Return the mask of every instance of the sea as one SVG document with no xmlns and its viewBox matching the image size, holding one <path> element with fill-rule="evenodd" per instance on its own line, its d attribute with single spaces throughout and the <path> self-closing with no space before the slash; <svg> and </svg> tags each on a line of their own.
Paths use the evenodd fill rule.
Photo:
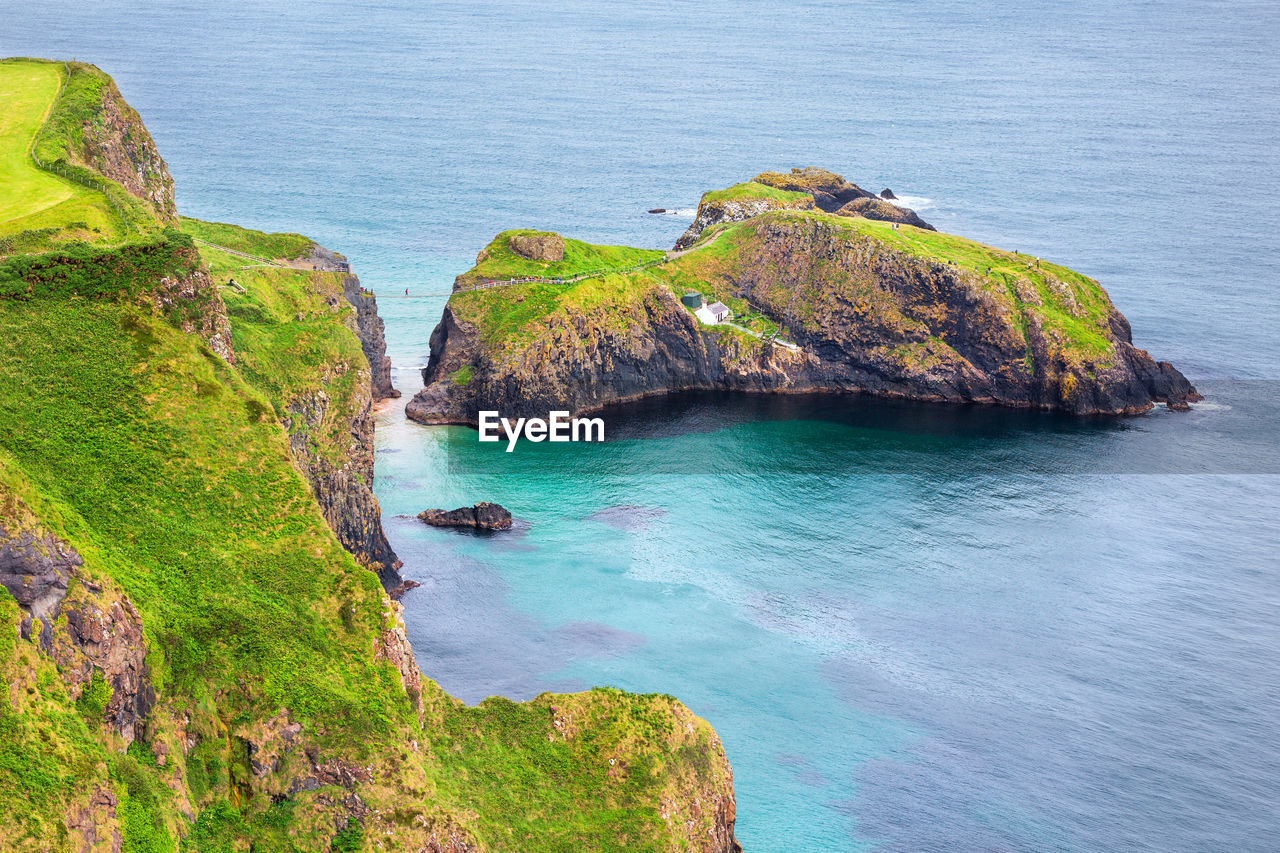
<svg viewBox="0 0 1280 853">
<path fill-rule="evenodd" d="M 405 576 L 423 584 L 403 598 L 410 635 L 422 671 L 467 703 L 606 685 L 675 695 L 716 727 L 735 771 L 739 839 L 748 853 L 795 851 L 1234 851 L 1280 850 L 1280 385 L 1280 3 L 1176 0 L 958 0 L 537 2 L 0 0 L 0 54 L 89 60 L 113 75 L 169 160 L 183 214 L 271 230 L 300 231 L 343 253 L 378 298 L 401 398 L 378 416 L 377 495 Z M 403 417 L 452 281 L 499 230 L 533 226 L 600 243 L 669 247 L 690 222 L 700 195 L 771 169 L 824 166 L 875 192 L 889 187 L 940 229 L 1066 264 L 1099 279 L 1131 322 L 1136 343 L 1185 371 L 1207 398 L 1191 412 L 1084 421 L 1028 412 L 843 398 L 682 395 L 609 412 L 605 444 L 480 444 L 468 428 L 418 426 Z M 486 500 L 502 502 L 518 519 L 512 533 L 482 537 L 423 527 L 414 513 Z"/>
</svg>

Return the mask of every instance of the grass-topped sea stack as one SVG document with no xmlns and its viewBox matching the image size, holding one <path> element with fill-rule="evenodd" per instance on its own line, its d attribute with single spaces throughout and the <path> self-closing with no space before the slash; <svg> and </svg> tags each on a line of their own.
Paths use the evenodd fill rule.
<svg viewBox="0 0 1280 853">
<path fill-rule="evenodd" d="M 147 131 L 107 76 L 88 65 L 10 59 L 0 63 L 0 667 L 6 689 L 0 712 L 0 851 L 415 851 L 686 850 L 727 853 L 735 848 L 732 773 L 713 729 L 672 697 L 605 690 L 463 706 L 419 672 L 388 587 L 398 579 L 372 490 L 372 400 L 392 394 L 375 299 L 348 270 L 346 260 L 298 234 L 272 234 L 176 216 L 172 183 Z"/>
<path fill-rule="evenodd" d="M 482 252 L 474 269 L 460 276 L 432 340 L 424 388 L 408 406 L 409 416 L 424 422 L 474 423 L 480 409 L 532 416 L 558 408 L 580 413 L 613 403 L 679 390 L 703 389 L 763 392 L 857 392 L 924 400 L 996 404 L 1086 414 L 1138 414 L 1159 401 L 1177 409 L 1200 397 L 1180 372 L 1133 346 L 1128 323 L 1098 282 L 1066 267 L 938 232 L 914 214 L 823 169 L 759 174 L 754 180 L 703 196 L 696 222 L 669 253 L 586 244 L 566 238 L 564 259 L 553 264 L 531 260 L 506 248 L 515 232 L 502 233 Z M 680 299 L 693 291 L 730 308 L 735 319 L 708 325 Z"/>
</svg>

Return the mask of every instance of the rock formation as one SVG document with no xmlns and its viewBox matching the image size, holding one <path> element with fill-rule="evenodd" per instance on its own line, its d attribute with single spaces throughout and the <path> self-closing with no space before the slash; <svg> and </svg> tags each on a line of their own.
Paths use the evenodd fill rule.
<svg viewBox="0 0 1280 853">
<path fill-rule="evenodd" d="M 471 507 L 464 507 L 448 511 L 440 509 L 425 510 L 417 518 L 430 525 L 440 527 L 457 527 L 484 530 L 496 530 L 507 529 L 512 526 L 512 517 L 509 511 L 497 504 L 489 502 L 480 502 Z"/>
<path fill-rule="evenodd" d="M 177 220 L 173 179 L 151 136 L 137 113 L 123 99 L 114 81 L 107 78 L 101 83 L 103 89 L 95 116 L 83 121 L 81 137 L 83 148 L 78 157 L 85 165 L 117 182 L 133 195 L 148 202 L 163 221 L 171 223 Z M 72 74 L 95 73 L 78 68 L 74 68 Z"/>
<path fill-rule="evenodd" d="M 803 169 L 794 168 L 789 173 L 767 172 L 757 175 L 746 186 L 757 185 L 787 192 L 808 194 L 810 199 L 784 199 L 763 193 L 759 196 L 725 200 L 720 192 L 706 193 L 700 203 L 695 221 L 674 245 L 677 250 L 693 245 L 705 229 L 720 223 L 742 221 L 771 210 L 814 209 L 835 215 L 905 223 L 927 230 L 936 230 L 910 209 L 892 204 L 887 200 L 897 198 L 888 188 L 878 196 L 848 181 L 842 176 L 825 169 L 810 167 Z"/>
<path fill-rule="evenodd" d="M 515 235 L 510 238 L 509 245 L 511 250 L 516 254 L 528 259 L 547 262 L 557 262 L 563 260 L 565 248 L 564 240 L 558 235 L 549 233 L 530 235 Z"/>
</svg>

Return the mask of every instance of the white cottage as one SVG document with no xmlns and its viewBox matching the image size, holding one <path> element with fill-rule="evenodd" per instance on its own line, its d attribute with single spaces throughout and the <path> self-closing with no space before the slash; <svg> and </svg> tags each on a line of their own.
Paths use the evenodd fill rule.
<svg viewBox="0 0 1280 853">
<path fill-rule="evenodd" d="M 732 312 L 727 306 L 720 302 L 715 302 L 708 305 L 704 305 L 695 310 L 695 314 L 702 323 L 706 325 L 716 325 L 726 322 L 732 318 Z"/>
</svg>

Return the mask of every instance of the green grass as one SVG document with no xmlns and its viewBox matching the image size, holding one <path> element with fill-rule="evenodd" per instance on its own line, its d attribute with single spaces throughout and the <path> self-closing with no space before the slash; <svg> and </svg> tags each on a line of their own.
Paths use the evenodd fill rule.
<svg viewBox="0 0 1280 853">
<path fill-rule="evenodd" d="M 165 654 L 174 690 L 203 696 L 221 689 L 244 696 L 235 679 L 248 679 L 249 692 L 305 718 L 321 715 L 384 731 L 393 708 L 387 679 L 336 617 L 340 598 L 357 601 L 362 626 L 377 624 L 379 591 L 375 577 L 358 566 L 337 544 L 288 457 L 277 424 L 251 414 L 257 393 L 197 340 L 126 304 L 73 300 L 0 303 L 0 336 L 8 342 L 0 359 L 0 447 L 68 521 L 67 535 L 83 550 L 89 570 L 113 576 L 157 630 L 151 638 Z"/>
<path fill-rule="evenodd" d="M 701 204 L 705 204 L 750 199 L 766 199 L 783 202 L 801 202 L 812 197 L 803 192 L 783 190 L 763 184 L 754 182 L 743 182 L 722 190 L 710 191 L 704 194 L 701 200 Z"/>
<path fill-rule="evenodd" d="M 629 694 L 605 687 L 584 694 L 542 695 L 525 704 L 494 697 L 473 708 L 454 707 L 432 720 L 442 736 L 434 739 L 430 773 L 443 794 L 478 812 L 477 835 L 493 850 L 549 851 L 655 849 L 667 830 L 658 803 L 677 801 L 674 790 L 709 784 L 717 771 L 710 764 L 711 727 L 682 708 L 670 696 Z M 704 837 L 710 816 L 702 813 L 694 822 L 693 838 Z"/>
<path fill-rule="evenodd" d="M 207 222 L 183 216 L 180 220 L 180 227 L 183 232 L 204 241 L 269 260 L 293 260 L 307 256 L 315 242 L 303 235 L 294 233 L 267 233 L 225 223 Z M 238 267 L 254 263 L 249 260 L 220 253 L 223 258 L 230 257 Z"/>
<path fill-rule="evenodd" d="M 351 310 L 342 294 L 342 274 L 257 267 L 236 272 L 235 279 L 244 292 L 224 287 L 222 294 L 230 318 L 239 374 L 267 397 L 276 417 L 284 417 L 287 404 L 300 396 L 324 390 L 329 402 L 323 422 L 315 429 L 295 418 L 294 432 L 308 431 L 307 440 L 314 451 L 341 469 L 350 441 L 350 416 L 356 409 L 367 378 L 364 355 L 359 340 L 341 321 Z M 336 314 L 326 298 L 338 306 Z"/>
<path fill-rule="evenodd" d="M 62 844 L 66 809 L 98 784 L 114 792 L 124 851 L 143 851 L 185 851 L 366 849 L 373 841 L 357 824 L 337 833 L 332 819 L 345 792 L 328 789 L 277 799 L 251 791 L 245 747 L 236 734 L 284 711 L 304 726 L 307 748 L 374 766 L 374 781 L 358 788 L 386 825 L 409 827 L 420 814 L 491 840 L 490 850 L 671 849 L 672 829 L 656 814 L 659 797 L 677 801 L 710 773 L 711 729 L 665 697 L 631 697 L 616 691 L 465 708 L 427 681 L 428 729 L 422 731 L 393 669 L 373 657 L 385 600 L 378 580 L 340 547 L 288 451 L 301 430 L 312 448 L 340 466 L 351 439 L 351 419 L 367 399 L 365 364 L 337 274 L 270 268 L 243 269 L 245 259 L 192 243 L 193 236 L 263 257 L 298 257 L 314 244 L 305 238 L 183 218 L 182 231 L 164 230 L 146 203 L 133 199 L 123 210 L 134 229 L 123 246 L 57 245 L 71 235 L 104 243 L 121 237 L 99 220 L 67 217 L 77 200 L 103 204 L 119 188 L 79 164 L 83 125 L 97 116 L 109 77 L 79 64 L 55 103 L 62 64 L 0 62 L 0 128 L 21 155 L 39 130 L 38 149 L 102 192 L 49 176 L 21 157 L 0 164 L 0 207 L 18 215 L 0 224 L 0 253 L 54 251 L 0 259 L 0 520 L 43 528 L 76 549 L 85 562 L 78 572 L 101 593 L 73 580 L 66 603 L 127 596 L 141 615 L 158 703 L 146 728 L 150 742 L 167 744 L 169 764 L 160 767 L 147 745 L 124 746 L 102 718 L 112 690 L 99 673 L 77 695 L 53 662 L 16 634 L 21 613 L 9 594 L 0 592 L 0 667 L 9 699 L 0 706 L 0 848 L 43 851 Z M 234 275 L 240 288 L 222 288 L 238 362 L 230 367 L 184 327 L 185 309 L 159 312 L 147 294 L 161 277 L 189 276 L 204 262 L 218 279 Z M 492 262 L 512 274 L 570 275 L 661 258 L 662 252 L 570 242 L 563 264 L 530 266 L 498 248 Z M 321 423 L 286 435 L 278 422 L 292 399 L 323 390 L 329 407 Z M 555 296 L 578 306 L 614 304 L 628 279 L 611 275 Z M 572 709 L 576 737 L 549 748 L 550 700 Z M 631 778 L 607 776 L 610 756 L 630 766 Z M 193 825 L 181 813 L 185 798 L 199 814 Z M 175 726 L 197 742 L 188 756 Z"/>
<path fill-rule="evenodd" d="M 0 253 L 31 250 L 69 238 L 89 240 L 96 242 L 113 242 L 121 238 L 120 222 L 103 194 L 38 168 L 29 153 L 33 141 L 52 109 L 63 79 L 62 64 L 30 60 L 0 60 L 0 178 L 4 191 L 0 196 L 0 238 L 26 234 L 25 239 L 9 245 L 8 252 L 0 244 Z M 51 229 L 37 241 L 32 233 Z"/>
<path fill-rule="evenodd" d="M 1105 331 L 1111 303 L 1097 281 L 1064 266 L 1041 259 L 1038 267 L 1033 265 L 1034 257 L 991 247 L 962 237 L 901 224 L 896 230 L 891 223 L 861 218 L 838 217 L 826 214 L 806 213 L 802 215 L 821 219 L 872 238 L 892 248 L 914 256 L 945 263 L 952 262 L 958 267 L 975 272 L 991 291 L 1010 295 L 1018 302 L 1011 285 L 1020 278 L 1029 282 L 1040 298 L 1040 304 L 1031 306 L 1045 321 L 1047 327 L 1060 331 L 1074 347 L 1093 358 L 1106 358 L 1113 351 Z M 1081 317 L 1072 313 L 1061 296 L 1054 288 L 1054 284 L 1069 289 L 1072 298 L 1081 311 Z"/>
<path fill-rule="evenodd" d="M 720 224 L 707 229 L 700 247 L 672 261 L 634 273 L 604 276 L 562 285 L 537 282 L 494 289 L 454 293 L 449 302 L 461 319 L 477 326 L 487 347 L 496 352 L 518 353 L 554 323 L 549 319 L 568 311 L 613 312 L 620 327 L 631 321 L 632 309 L 654 286 L 664 286 L 677 296 L 693 289 L 729 305 L 738 316 L 735 322 L 763 335 L 787 334 L 776 321 L 745 300 L 730 295 L 745 252 L 750 249 L 762 224 L 791 217 L 829 223 L 856 238 L 872 239 L 886 249 L 974 272 L 976 282 L 1012 308 L 1015 326 L 1026 336 L 1024 310 L 1038 315 L 1045 330 L 1059 335 L 1069 355 L 1105 364 L 1114 353 L 1106 330 L 1111 304 L 1098 282 L 1059 264 L 1041 260 L 1040 267 L 1027 267 L 1034 259 L 958 236 L 863 218 L 842 217 L 809 210 L 772 211 L 742 222 Z M 505 239 L 514 232 L 504 232 L 486 248 L 477 267 L 460 277 L 463 281 L 535 274 L 543 265 L 511 257 Z M 598 264 L 604 257 L 619 263 L 648 261 L 649 256 L 617 247 L 600 247 L 566 239 L 565 273 Z M 806 307 L 821 296 L 811 283 L 808 289 L 793 295 L 795 317 L 813 319 Z M 1034 292 L 1036 302 L 1024 302 L 1015 285 L 1020 281 Z M 932 352 L 915 349 L 905 355 L 933 358 Z M 757 184 L 730 189 L 759 187 L 777 193 L 773 188 Z M 744 345 L 753 346 L 750 336 L 742 336 Z M 883 303 L 883 294 L 870 296 Z"/>
<path fill-rule="evenodd" d="M 0 298 L 23 300 L 46 297 L 113 297 L 119 295 L 135 296 L 152 287 L 163 276 L 185 276 L 199 267 L 199 260 L 190 238 L 170 228 L 156 238 L 109 248 L 74 243 L 44 254 L 14 256 L 0 261 Z"/>
<path fill-rule="evenodd" d="M 503 280 L 522 277 L 569 278 L 585 273 L 620 269 L 660 259 L 666 254 L 660 250 L 650 250 L 619 246 L 595 245 L 572 239 L 565 239 L 564 259 L 555 263 L 530 260 L 512 252 L 508 242 L 513 235 L 536 235 L 549 233 L 525 229 L 503 231 L 481 252 L 476 266 L 462 276 L 461 280 L 465 283 L 483 280 Z"/>
</svg>

